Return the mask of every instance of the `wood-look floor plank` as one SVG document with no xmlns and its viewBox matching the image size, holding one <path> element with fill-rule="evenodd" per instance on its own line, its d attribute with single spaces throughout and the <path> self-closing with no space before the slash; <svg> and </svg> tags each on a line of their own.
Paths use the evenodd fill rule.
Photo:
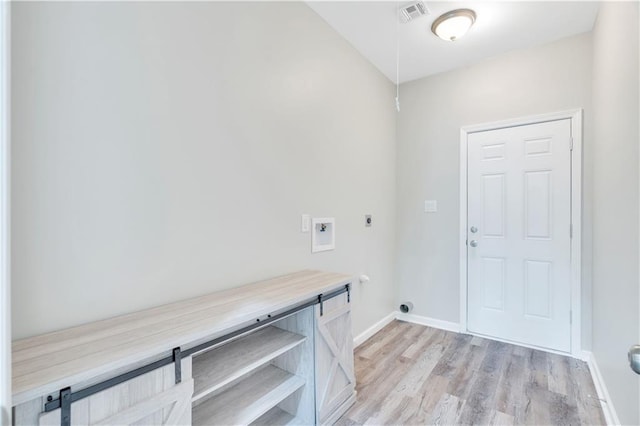
<svg viewBox="0 0 640 426">
<path fill-rule="evenodd" d="M 380 425 L 469 424 L 512 425 L 526 424 L 545 425 L 582 425 L 605 424 L 599 401 L 586 363 L 575 359 L 477 337 L 445 331 L 399 321 L 394 321 L 358 348 L 355 353 L 355 366 L 357 381 L 357 402 L 335 423 L 340 426 Z"/>
<path fill-rule="evenodd" d="M 462 424 L 488 424 L 490 420 L 491 416 L 498 384 L 502 375 L 502 371 L 506 365 L 505 360 L 512 350 L 512 346 L 501 342 L 491 341 L 487 347 L 487 351 L 478 371 L 475 375 L 475 380 L 471 386 L 466 399 L 465 409 L 462 411 L 458 422 Z"/>
<path fill-rule="evenodd" d="M 547 353 L 537 350 L 529 349 L 526 359 L 530 376 L 529 381 L 541 388 L 548 388 L 548 372 Z"/>
<path fill-rule="evenodd" d="M 604 415 L 601 409 L 601 405 L 587 365 L 578 359 L 566 358 L 564 362 L 568 365 L 569 373 L 568 379 L 569 383 L 568 389 L 569 397 L 576 401 L 578 409 L 578 414 L 582 423 L 587 424 L 605 424 Z"/>
<path fill-rule="evenodd" d="M 451 378 L 460 364 L 466 353 L 469 349 L 470 343 L 472 336 L 461 334 L 456 334 L 452 344 L 443 355 L 434 369 L 433 374 Z"/>
<path fill-rule="evenodd" d="M 489 425 L 496 426 L 510 426 L 516 424 L 514 417 L 505 413 L 495 410 L 493 410 L 490 418 Z"/>
<path fill-rule="evenodd" d="M 468 353 L 467 353 L 463 363 L 464 368 L 458 368 L 451 380 L 448 387 L 448 393 L 449 393 L 463 399 L 466 399 L 471 388 L 471 384 L 474 377 L 479 369 L 486 354 L 487 345 L 476 345 L 472 342 Z"/>
<path fill-rule="evenodd" d="M 408 341 L 411 341 L 419 335 L 421 330 L 404 326 L 393 330 L 392 338 L 383 340 L 385 344 L 379 347 L 377 357 L 375 357 L 375 361 L 370 364 L 369 368 L 364 370 L 358 378 L 357 383 L 358 389 L 365 390 L 372 384 L 382 381 L 385 378 L 378 373 L 382 367 L 388 374 L 397 363 L 401 366 L 407 362 L 399 357 L 406 349 Z"/>
<path fill-rule="evenodd" d="M 364 358 L 370 358 L 380 351 L 380 350 L 392 340 L 398 337 L 400 331 L 409 328 L 401 322 L 397 321 L 393 321 L 369 339 L 359 347 L 358 355 Z"/>
<path fill-rule="evenodd" d="M 428 381 L 424 383 L 419 393 L 414 398 L 418 405 L 415 411 L 404 424 L 414 425 L 427 424 L 436 406 L 439 402 L 442 395 L 445 394 L 449 384 L 449 380 L 443 376 L 431 375 Z"/>
<path fill-rule="evenodd" d="M 366 393 L 370 396 L 364 404 L 355 406 L 356 408 L 349 411 L 351 419 L 357 422 L 363 423 L 368 419 L 375 416 L 379 409 L 382 402 L 393 390 L 398 383 L 403 379 L 403 375 L 395 373 L 406 370 L 406 365 L 412 363 L 400 356 L 421 333 L 422 329 L 413 327 L 407 323 L 403 323 L 399 328 L 393 330 L 394 338 L 386 340 L 386 344 L 380 348 L 380 359 L 356 379 L 356 391 Z"/>
<path fill-rule="evenodd" d="M 513 350 L 514 355 L 518 355 L 519 356 L 524 357 L 528 356 L 530 349 L 522 346 L 515 346 Z"/>
<path fill-rule="evenodd" d="M 410 403 L 416 393 L 420 391 L 422 386 L 426 381 L 435 366 L 445 350 L 445 346 L 440 343 L 436 342 L 438 336 L 432 336 L 423 343 L 424 347 L 421 347 L 421 352 L 411 367 L 406 369 L 406 374 L 402 374 L 402 379 L 384 398 L 378 409 L 376 416 L 369 419 L 364 423 L 369 424 L 389 424 L 393 422 L 398 422 L 403 417 L 409 417 L 416 411 L 418 407 Z"/>
<path fill-rule="evenodd" d="M 400 356 L 411 359 L 415 359 L 421 354 L 423 350 L 425 345 L 430 343 L 430 342 L 437 330 L 429 327 L 425 327 L 424 330 L 418 337 Z"/>
<path fill-rule="evenodd" d="M 495 409 L 508 415 L 513 416 L 516 424 L 522 424 L 524 417 L 524 407 L 520 398 L 524 393 L 524 384 L 528 377 L 526 374 L 525 360 L 523 356 L 516 355 L 514 351 L 506 362 L 508 362 L 498 386 L 495 403 Z"/>
<path fill-rule="evenodd" d="M 489 340 L 482 338 L 478 336 L 474 336 L 471 341 L 471 343 L 472 345 L 485 347 L 488 345 L 489 341 Z"/>
<path fill-rule="evenodd" d="M 557 354 L 548 354 L 548 369 L 549 373 L 548 380 L 548 386 L 550 391 L 565 395 L 569 395 L 568 385 L 569 373 L 569 365 L 565 360 L 567 358 Z"/>
<path fill-rule="evenodd" d="M 356 422 L 345 416 L 340 417 L 334 424 L 334 426 L 361 426 L 361 424 Z"/>
<path fill-rule="evenodd" d="M 445 393 L 442 397 L 437 405 L 433 410 L 433 414 L 429 423 L 435 425 L 446 425 L 446 426 L 458 423 L 457 419 L 458 419 L 466 403 L 464 400 L 461 400 L 455 396 Z"/>
</svg>

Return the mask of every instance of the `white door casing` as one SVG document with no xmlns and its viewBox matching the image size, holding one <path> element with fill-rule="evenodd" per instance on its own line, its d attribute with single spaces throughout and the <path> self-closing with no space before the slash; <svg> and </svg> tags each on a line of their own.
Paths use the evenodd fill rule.
<svg viewBox="0 0 640 426">
<path fill-rule="evenodd" d="M 579 307 L 580 303 L 580 225 L 579 214 L 580 196 L 580 110 L 464 128 L 461 132 L 461 239 L 461 324 L 463 330 L 523 344 L 578 355 L 580 351 Z M 467 240 L 476 242 L 476 247 L 467 246 Z M 470 232 L 472 227 L 478 228 L 476 233 Z M 570 236 L 572 223 L 575 233 Z"/>
<path fill-rule="evenodd" d="M 10 277 L 10 210 L 9 206 L 10 198 L 9 194 L 10 188 L 10 113 L 9 109 L 10 87 L 10 2 L 1 0 L 0 5 L 0 425 L 11 425 L 11 340 Z"/>
</svg>

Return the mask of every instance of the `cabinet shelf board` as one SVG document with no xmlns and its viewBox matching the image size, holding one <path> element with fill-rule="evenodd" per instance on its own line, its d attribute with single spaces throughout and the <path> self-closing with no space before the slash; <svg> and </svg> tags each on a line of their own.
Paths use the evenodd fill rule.
<svg viewBox="0 0 640 426">
<path fill-rule="evenodd" d="M 285 426 L 289 425 L 294 426 L 305 424 L 302 420 L 296 417 L 276 406 L 263 415 L 252 423 L 250 426 Z"/>
<path fill-rule="evenodd" d="M 260 367 L 305 341 L 306 337 L 271 326 L 269 326 L 229 343 L 193 357 L 193 375 L 195 383 L 193 402 L 196 402 L 215 391 Z"/>
<path fill-rule="evenodd" d="M 209 399 L 193 408 L 193 426 L 218 425 L 229 425 L 250 424 L 300 388 L 305 385 L 304 379 L 273 366 L 269 365 L 262 369 L 242 380 L 224 392 Z"/>
</svg>

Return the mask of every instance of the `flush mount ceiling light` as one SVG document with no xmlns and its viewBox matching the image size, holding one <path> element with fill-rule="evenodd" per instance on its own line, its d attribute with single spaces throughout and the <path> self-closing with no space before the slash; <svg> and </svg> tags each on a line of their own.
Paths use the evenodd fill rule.
<svg viewBox="0 0 640 426">
<path fill-rule="evenodd" d="M 446 13 L 437 18 L 433 23 L 431 29 L 433 33 L 442 39 L 448 41 L 454 41 L 462 37 L 470 28 L 474 23 L 476 19 L 476 13 L 470 9 L 458 9 Z"/>
</svg>

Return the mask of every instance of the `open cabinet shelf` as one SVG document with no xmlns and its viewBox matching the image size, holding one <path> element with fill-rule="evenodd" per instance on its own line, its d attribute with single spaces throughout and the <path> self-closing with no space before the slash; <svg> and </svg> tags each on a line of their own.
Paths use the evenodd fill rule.
<svg viewBox="0 0 640 426">
<path fill-rule="evenodd" d="M 194 403 L 243 376 L 260 367 L 305 341 L 306 337 L 270 326 L 224 345 L 194 357 L 193 362 L 193 374 L 195 382 L 193 401 Z"/>
<path fill-rule="evenodd" d="M 192 358 L 194 386 L 192 401 L 192 422 L 193 426 L 226 425 L 308 425 L 333 423 L 354 400 L 352 369 L 352 341 L 350 331 L 350 307 L 347 293 L 323 300 L 324 311 L 322 316 L 318 305 L 305 307 L 294 313 L 278 319 L 269 325 L 258 328 L 205 352 L 195 353 Z"/>
<path fill-rule="evenodd" d="M 214 425 L 227 425 L 250 424 L 306 384 L 305 380 L 272 365 L 268 365 L 264 368 L 245 378 L 232 387 L 200 404 L 193 408 L 193 425 L 197 426 Z"/>
<path fill-rule="evenodd" d="M 294 416 L 280 408 L 276 406 L 267 412 L 255 421 L 251 423 L 251 426 L 275 426 L 298 425 L 305 424 L 302 420 Z"/>
</svg>

